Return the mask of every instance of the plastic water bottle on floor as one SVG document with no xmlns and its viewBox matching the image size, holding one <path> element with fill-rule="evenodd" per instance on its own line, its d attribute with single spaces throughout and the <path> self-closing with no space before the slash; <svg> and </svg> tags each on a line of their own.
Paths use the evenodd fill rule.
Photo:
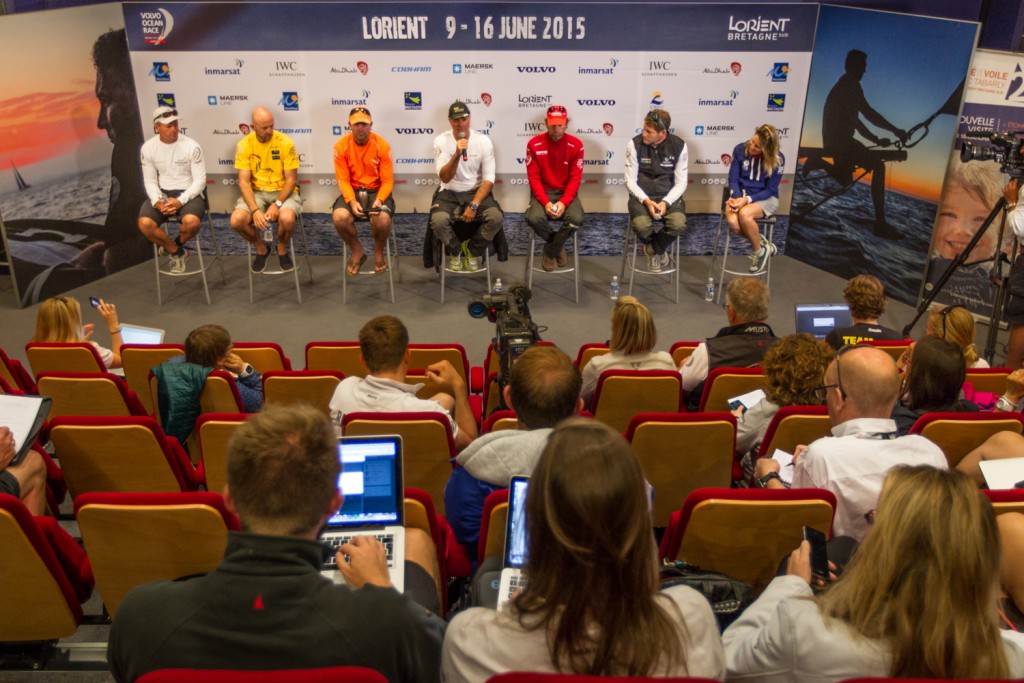
<svg viewBox="0 0 1024 683">
<path fill-rule="evenodd" d="M 715 286 L 713 277 L 709 277 L 706 284 L 705 296 L 704 298 L 707 303 L 713 301 L 715 294 Z"/>
<path fill-rule="evenodd" d="M 620 288 L 620 284 L 618 276 L 613 276 L 610 284 L 609 295 L 610 299 L 614 301 L 619 299 Z"/>
<path fill-rule="evenodd" d="M 493 289 L 493 294 L 499 294 L 503 293 L 503 285 L 500 278 L 496 278 L 494 282 Z"/>
</svg>

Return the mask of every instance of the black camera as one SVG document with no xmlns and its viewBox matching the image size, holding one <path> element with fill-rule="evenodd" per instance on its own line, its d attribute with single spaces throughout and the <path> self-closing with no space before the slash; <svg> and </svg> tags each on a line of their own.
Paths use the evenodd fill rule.
<svg viewBox="0 0 1024 683">
<path fill-rule="evenodd" d="M 485 294 L 478 300 L 471 301 L 468 306 L 468 313 L 475 318 L 486 318 L 496 325 L 496 335 L 492 342 L 492 346 L 497 352 L 499 363 L 497 379 L 499 388 L 507 386 L 510 380 L 511 367 L 523 352 L 540 340 L 539 328 L 532 320 L 528 306 L 532 294 L 529 288 L 520 283 L 516 283 L 505 292 Z M 503 398 L 500 402 L 504 408 Z"/>
<path fill-rule="evenodd" d="M 1024 130 L 1001 132 L 968 132 L 966 136 L 987 139 L 990 144 L 983 146 L 964 140 L 960 152 L 960 158 L 963 163 L 973 160 L 986 161 L 992 160 L 999 164 L 1001 172 L 1018 179 L 1024 177 L 1024 154 L 1022 150 L 1024 146 Z"/>
</svg>

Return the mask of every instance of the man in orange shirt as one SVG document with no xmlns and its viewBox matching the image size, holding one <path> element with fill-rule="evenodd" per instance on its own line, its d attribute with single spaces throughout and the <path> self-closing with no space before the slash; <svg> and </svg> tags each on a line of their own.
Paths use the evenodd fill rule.
<svg viewBox="0 0 1024 683">
<path fill-rule="evenodd" d="M 355 226 L 357 220 L 369 220 L 374 244 L 374 273 L 386 272 L 389 267 L 385 254 L 385 248 L 393 223 L 392 218 L 395 208 L 392 196 L 393 185 L 393 161 L 389 144 L 372 130 L 372 118 L 368 109 L 362 106 L 351 109 L 349 120 L 351 132 L 340 139 L 334 146 L 334 165 L 341 194 L 334 204 L 332 218 L 336 231 L 352 253 L 345 269 L 348 276 L 358 275 L 367 255 L 358 238 Z"/>
</svg>

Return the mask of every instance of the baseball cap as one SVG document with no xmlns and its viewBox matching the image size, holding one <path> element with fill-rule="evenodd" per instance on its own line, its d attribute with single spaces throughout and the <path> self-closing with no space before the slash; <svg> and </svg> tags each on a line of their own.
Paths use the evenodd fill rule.
<svg viewBox="0 0 1024 683">
<path fill-rule="evenodd" d="M 470 116 L 470 111 L 465 103 L 456 100 L 449 108 L 448 113 L 448 119 L 458 119 Z"/>
<path fill-rule="evenodd" d="M 565 107 L 561 105 L 552 105 L 547 110 L 546 124 L 550 125 L 566 124 L 567 120 L 567 111 Z"/>
<path fill-rule="evenodd" d="M 166 106 L 160 106 L 155 109 L 153 113 L 153 122 L 158 123 L 169 124 L 178 120 L 178 111 L 172 107 Z"/>
<path fill-rule="evenodd" d="M 350 125 L 361 123 L 372 124 L 372 118 L 368 109 L 360 106 L 361 107 L 355 107 L 350 111 L 349 122 Z"/>
</svg>

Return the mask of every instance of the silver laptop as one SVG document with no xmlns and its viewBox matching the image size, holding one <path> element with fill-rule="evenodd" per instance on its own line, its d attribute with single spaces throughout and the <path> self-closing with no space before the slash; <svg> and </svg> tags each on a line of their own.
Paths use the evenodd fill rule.
<svg viewBox="0 0 1024 683">
<path fill-rule="evenodd" d="M 512 478 L 509 490 L 509 502 L 502 573 L 496 608 L 501 609 L 518 591 L 525 587 L 526 577 L 523 569 L 527 555 L 526 521 L 525 517 L 528 477 L 518 476 Z"/>
<path fill-rule="evenodd" d="M 124 323 L 121 323 L 122 339 L 124 344 L 162 344 L 165 336 L 165 330 Z"/>
<path fill-rule="evenodd" d="M 853 323 L 846 303 L 828 303 L 824 304 L 795 304 L 795 327 L 797 333 L 808 333 L 819 339 L 823 339 L 833 329 L 837 327 L 848 327 Z"/>
<path fill-rule="evenodd" d="M 377 537 L 387 549 L 390 579 L 399 592 L 404 590 L 404 554 L 405 546 L 402 441 L 400 436 L 390 436 L 354 437 L 343 436 L 338 439 L 338 453 L 342 468 L 338 484 L 344 497 L 341 509 L 329 518 L 320 539 L 322 543 L 336 549 L 358 535 L 372 535 Z M 335 552 L 325 559 L 322 573 L 338 583 L 344 583 L 344 579 L 336 566 Z"/>
</svg>

